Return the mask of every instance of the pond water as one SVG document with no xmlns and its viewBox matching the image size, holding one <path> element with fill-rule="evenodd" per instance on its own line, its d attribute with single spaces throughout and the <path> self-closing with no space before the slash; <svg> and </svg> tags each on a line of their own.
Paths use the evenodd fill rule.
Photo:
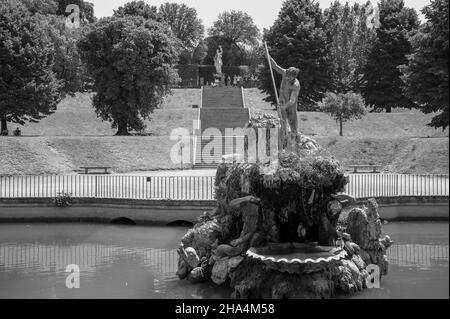
<svg viewBox="0 0 450 319">
<path fill-rule="evenodd" d="M 209 284 L 192 285 L 185 281 L 181 281 L 176 277 L 177 263 L 176 247 L 188 228 L 182 227 L 156 227 L 118 226 L 95 224 L 0 224 L 0 298 L 171 298 L 175 299 L 218 298 L 228 298 L 232 290 Z M 449 298 L 449 231 L 447 222 L 423 223 L 407 222 L 409 223 L 392 223 L 385 226 L 384 231 L 397 243 L 389 250 L 390 272 L 388 276 L 382 278 L 380 289 L 366 290 L 353 298 Z M 70 289 L 66 288 L 66 267 L 70 264 L 77 264 L 80 269 L 80 289 Z"/>
</svg>

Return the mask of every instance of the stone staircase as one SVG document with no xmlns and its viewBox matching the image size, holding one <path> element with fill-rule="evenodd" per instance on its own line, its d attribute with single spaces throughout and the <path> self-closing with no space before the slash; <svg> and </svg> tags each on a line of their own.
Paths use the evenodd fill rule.
<svg viewBox="0 0 450 319">
<path fill-rule="evenodd" d="M 202 109 L 228 109 L 232 108 L 243 109 L 244 107 L 243 96 L 243 92 L 241 88 L 233 87 L 203 87 L 202 92 Z"/>
<path fill-rule="evenodd" d="M 241 151 L 236 149 L 237 143 L 243 143 L 244 137 L 238 132 L 232 132 L 238 128 L 243 128 L 248 122 L 250 118 L 249 111 L 245 106 L 243 100 L 243 91 L 241 88 L 229 87 L 202 87 L 202 103 L 200 111 L 201 131 L 203 136 L 197 136 L 195 169 L 216 169 L 224 155 L 234 154 Z M 212 138 L 212 134 L 220 136 Z M 212 149 L 214 154 L 211 155 Z"/>
<path fill-rule="evenodd" d="M 215 169 L 222 160 L 223 155 L 243 154 L 242 153 L 244 142 L 244 136 L 234 136 L 228 137 L 222 136 L 224 137 L 206 140 L 207 137 L 203 137 L 206 139 L 201 140 L 199 136 L 197 139 L 197 143 L 196 162 L 195 169 Z"/>
</svg>

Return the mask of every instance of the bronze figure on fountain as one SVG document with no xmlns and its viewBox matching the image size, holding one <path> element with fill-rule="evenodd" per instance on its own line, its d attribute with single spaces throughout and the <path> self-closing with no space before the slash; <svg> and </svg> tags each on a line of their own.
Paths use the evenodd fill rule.
<svg viewBox="0 0 450 319">
<path fill-rule="evenodd" d="M 293 135 L 298 133 L 298 123 L 297 112 L 298 98 L 300 93 L 301 87 L 300 83 L 297 77 L 299 73 L 299 69 L 292 67 L 285 69 L 281 67 L 277 64 L 273 58 L 270 58 L 271 66 L 276 72 L 282 75 L 282 81 L 280 89 L 279 103 L 278 107 L 280 108 L 282 117 L 282 122 L 289 125 L 290 130 L 290 134 Z M 288 133 L 287 128 L 285 125 L 286 133 Z"/>
</svg>

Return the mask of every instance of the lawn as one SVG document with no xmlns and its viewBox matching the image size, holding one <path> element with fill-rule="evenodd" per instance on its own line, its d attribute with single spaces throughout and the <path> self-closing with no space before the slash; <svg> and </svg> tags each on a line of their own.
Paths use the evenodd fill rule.
<svg viewBox="0 0 450 319">
<path fill-rule="evenodd" d="M 145 171 L 159 169 L 175 169 L 181 166 L 170 161 L 170 151 L 174 143 L 167 137 L 91 137 L 85 136 L 83 137 L 48 137 L 0 138 L 0 175 L 32 175 L 55 174 L 72 174 L 82 166 L 111 166 L 114 173 L 123 173 L 137 171 Z"/>
<path fill-rule="evenodd" d="M 18 125 L 22 132 L 22 136 L 111 136 L 115 134 L 117 130 L 111 128 L 111 124 L 98 118 L 92 105 L 92 94 L 82 94 L 78 93 L 73 97 L 68 97 L 59 104 L 56 112 L 37 123 L 27 123 L 23 126 Z M 200 97 L 200 90 L 174 90 L 174 94 L 168 97 L 161 107 L 155 110 L 145 122 L 146 126 L 145 134 L 152 136 L 169 136 L 173 128 L 180 127 L 187 128 L 192 131 L 192 121 L 198 119 L 198 109 L 193 109 L 191 105 L 199 103 Z M 10 124 L 10 129 L 15 129 L 16 126 Z"/>
<path fill-rule="evenodd" d="M 351 138 L 394 138 L 411 137 L 415 138 L 422 137 L 448 137 L 449 133 L 448 128 L 444 131 L 426 126 L 435 115 L 433 114 L 424 114 L 418 110 L 407 110 L 401 109 L 389 114 L 387 113 L 370 113 L 361 119 L 349 122 L 344 124 L 344 137 Z M 299 128 L 303 134 L 313 136 L 326 137 L 339 136 L 339 124 L 328 115 L 320 112 L 298 112 Z M 245 102 L 247 107 L 250 108 L 252 113 L 257 112 L 264 112 L 276 115 L 277 113 L 269 103 L 262 101 L 265 96 L 257 89 L 248 89 L 245 93 Z"/>
<path fill-rule="evenodd" d="M 22 127 L 23 137 L 0 137 L 0 175 L 71 174 L 81 166 L 111 166 L 115 173 L 122 173 L 163 169 L 175 169 L 180 166 L 170 161 L 170 152 L 175 142 L 170 140 L 169 136 L 173 129 L 182 127 L 192 131 L 192 121 L 198 119 L 198 110 L 192 108 L 192 104 L 200 104 L 200 89 L 176 89 L 146 122 L 146 136 L 114 137 L 115 131 L 109 124 L 97 118 L 91 102 L 92 94 L 78 94 L 61 102 L 56 112 L 38 123 L 28 123 Z M 380 164 L 385 172 L 449 174 L 448 158 L 449 150 L 448 131 L 437 130 L 427 126 L 433 115 L 425 115 L 418 111 L 401 110 L 391 114 L 379 113 L 369 114 L 361 120 L 344 123 L 344 137 L 338 136 L 338 124 L 327 115 L 322 113 L 304 112 L 298 114 L 300 129 L 303 133 L 312 136 L 347 167 L 353 164 Z M 270 104 L 262 101 L 263 96 L 258 89 L 245 89 L 245 104 L 254 112 L 275 112 Z"/>
</svg>

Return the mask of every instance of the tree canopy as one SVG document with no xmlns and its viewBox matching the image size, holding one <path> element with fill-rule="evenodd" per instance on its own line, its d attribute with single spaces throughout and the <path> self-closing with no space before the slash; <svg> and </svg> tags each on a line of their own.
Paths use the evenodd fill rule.
<svg viewBox="0 0 450 319">
<path fill-rule="evenodd" d="M 413 47 L 413 52 L 409 57 L 408 65 L 402 69 L 406 95 L 417 103 L 418 107 L 425 113 L 439 112 L 441 113 L 434 117 L 429 125 L 436 128 L 441 128 L 446 129 L 449 125 L 449 0 L 434 0 L 427 6 L 422 11 L 427 20 L 416 35 L 411 38 L 411 42 Z"/>
<path fill-rule="evenodd" d="M 47 15 L 47 14 L 51 14 L 56 15 L 58 10 L 58 4 L 56 0 L 21 0 L 25 7 L 29 10 L 31 14 L 35 14 L 37 13 Z"/>
<path fill-rule="evenodd" d="M 79 28 L 68 28 L 66 25 L 66 18 L 62 15 L 57 15 L 58 4 L 53 0 L 20 0 L 27 8 L 31 15 L 36 15 L 35 19 L 47 38 L 53 44 L 54 56 L 54 64 L 53 69 L 61 85 L 59 90 L 62 99 L 67 95 L 71 95 L 88 89 L 90 80 L 78 53 L 77 42 L 81 35 L 88 26 L 87 20 L 82 23 Z"/>
<path fill-rule="evenodd" d="M 233 11 L 220 13 L 218 19 L 208 31 L 210 37 L 220 37 L 228 40 L 232 44 L 238 45 L 243 44 L 254 44 L 260 38 L 260 32 L 258 28 L 255 24 L 252 17 L 245 12 L 232 10 Z"/>
<path fill-rule="evenodd" d="M 160 6 L 158 14 L 161 20 L 168 24 L 173 33 L 183 44 L 184 48 L 192 50 L 197 46 L 204 36 L 204 27 L 201 20 L 198 18 L 196 9 L 183 4 L 171 3 L 165 3 Z"/>
<path fill-rule="evenodd" d="M 93 102 L 97 115 L 103 119 L 112 122 L 112 127 L 118 129 L 117 135 L 128 135 L 131 128 L 139 132 L 145 128 L 143 120 L 149 117 L 155 108 L 159 107 L 165 97 L 170 91 L 170 86 L 176 83 L 179 79 L 174 66 L 178 61 L 177 40 L 165 24 L 137 16 L 130 16 L 125 18 L 113 17 L 102 19 L 92 26 L 90 30 L 79 42 L 79 48 L 83 59 L 86 63 L 89 72 L 94 80 L 94 88 L 95 94 Z"/>
<path fill-rule="evenodd" d="M 0 7 L 0 110 L 1 130 L 7 130 L 7 122 L 23 124 L 27 121 L 37 121 L 49 114 L 56 108 L 60 98 L 59 90 L 60 84 L 53 70 L 54 62 L 54 52 L 52 42 L 45 36 L 45 32 L 40 27 L 38 17 L 32 16 L 24 5 L 15 0 L 5 0 Z"/>
<path fill-rule="evenodd" d="M 67 28 L 65 24 L 65 18 L 61 16 L 52 15 L 38 16 L 38 22 L 41 28 L 53 45 L 54 55 L 55 61 L 53 70 L 61 84 L 60 91 L 61 99 L 68 95 L 73 95 L 77 92 L 86 91 L 89 87 L 90 80 L 85 67 L 81 60 L 77 45 L 77 42 L 85 31 L 83 28 Z"/>
<path fill-rule="evenodd" d="M 116 10 L 115 10 L 113 15 L 116 17 L 135 16 L 139 16 L 145 19 L 150 19 L 157 20 L 159 19 L 158 12 L 158 7 L 150 5 L 145 2 L 145 1 L 135 1 L 129 2 L 120 7 Z"/>
<path fill-rule="evenodd" d="M 343 6 L 339 1 L 335 1 L 330 7 L 324 11 L 324 25 L 327 36 L 329 47 L 329 59 L 331 63 L 331 81 L 329 90 L 335 92 L 344 93 L 350 91 L 359 92 L 363 77 L 363 70 L 367 62 L 367 59 L 376 35 L 375 29 L 370 22 L 371 17 L 374 15 L 375 11 L 370 2 L 361 5 L 356 2 L 352 7 L 347 3 Z"/>
<path fill-rule="evenodd" d="M 358 119 L 367 114 L 364 98 L 359 94 L 352 92 L 342 93 L 336 94 L 331 92 L 327 92 L 323 100 L 319 104 L 321 111 L 327 113 L 337 121 L 340 125 L 340 136 L 343 136 L 343 123 L 350 120 L 354 119 Z"/>
<path fill-rule="evenodd" d="M 366 65 L 364 69 L 364 84 L 362 90 L 365 99 L 368 104 L 373 105 L 376 110 L 385 110 L 390 113 L 392 108 L 399 107 L 410 108 L 414 106 L 414 102 L 402 92 L 403 83 L 400 77 L 401 73 L 398 67 L 407 63 L 407 56 L 412 53 L 412 46 L 408 40 L 410 36 L 416 32 L 419 25 L 418 16 L 414 9 L 405 7 L 403 0 L 381 0 L 379 4 L 380 12 L 380 27 L 377 31 L 377 36 Z"/>
</svg>

